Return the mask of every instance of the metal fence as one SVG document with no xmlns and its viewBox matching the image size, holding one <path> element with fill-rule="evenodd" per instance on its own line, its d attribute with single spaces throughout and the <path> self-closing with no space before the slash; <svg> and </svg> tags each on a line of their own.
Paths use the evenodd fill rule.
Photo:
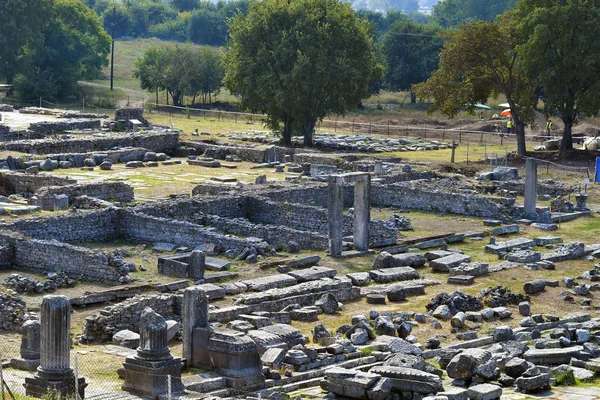
<svg viewBox="0 0 600 400">
<path fill-rule="evenodd" d="M 76 345 L 70 352 L 70 366 L 73 371 L 72 391 L 74 395 L 67 400 L 80 400 L 79 389 L 83 389 L 85 399 L 122 400 L 146 398 L 120 389 L 124 382 L 119 376 L 117 371 L 125 360 L 126 355 L 132 356 L 136 351 L 126 354 L 114 355 L 111 361 L 106 360 L 106 355 L 98 346 L 92 350 L 78 350 Z M 15 368 L 11 366 L 10 361 L 13 357 L 19 357 L 19 344 L 12 346 L 3 346 L 2 361 L 0 365 L 0 400 L 21 400 L 26 398 L 25 379 L 33 377 L 36 371 L 28 371 Z M 172 398 L 172 387 L 173 379 L 170 375 L 158 374 L 153 377 L 155 385 L 164 386 L 160 388 L 160 392 L 165 393 L 165 397 Z M 55 400 L 51 392 L 44 397 L 48 400 Z M 124 351 L 123 347 L 115 351 Z M 107 349 L 106 345 L 100 348 Z M 62 365 L 65 360 L 60 360 Z"/>
</svg>

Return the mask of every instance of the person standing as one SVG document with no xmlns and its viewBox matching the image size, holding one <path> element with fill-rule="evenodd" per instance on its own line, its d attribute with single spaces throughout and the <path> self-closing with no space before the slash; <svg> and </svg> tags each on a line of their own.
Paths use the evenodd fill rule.
<svg viewBox="0 0 600 400">
<path fill-rule="evenodd" d="M 550 118 L 548 118 L 546 124 L 546 132 L 547 136 L 550 136 L 551 134 L 552 122 Z"/>
<path fill-rule="evenodd" d="M 510 118 L 507 120 L 506 127 L 506 131 L 509 135 L 510 134 L 512 133 L 512 129 L 513 123 L 512 118 Z"/>
</svg>

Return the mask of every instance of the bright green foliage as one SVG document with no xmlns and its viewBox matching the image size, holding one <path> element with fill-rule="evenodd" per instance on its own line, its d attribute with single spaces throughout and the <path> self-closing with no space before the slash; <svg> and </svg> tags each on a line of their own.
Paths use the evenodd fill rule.
<svg viewBox="0 0 600 400">
<path fill-rule="evenodd" d="M 26 25 L 30 25 L 26 32 L 36 29 L 40 31 L 33 36 L 38 40 L 26 42 L 16 39 L 16 45 L 9 44 L 17 50 L 19 55 L 13 71 L 0 72 L 9 81 L 15 76 L 15 86 L 20 95 L 28 98 L 42 96 L 47 98 L 64 97 L 75 93 L 78 80 L 95 78 L 103 66 L 107 65 L 107 58 L 110 48 L 110 38 L 103 30 L 95 13 L 78 0 L 51 0 L 43 3 L 43 18 L 37 23 L 28 21 Z"/>
<path fill-rule="evenodd" d="M 600 0 L 522 0 L 517 7 L 517 14 L 520 19 L 519 27 L 528 39 L 519 49 L 528 76 L 539 77 L 545 112 L 550 115 L 557 114 L 565 124 L 562 143 L 562 150 L 573 149 L 571 130 L 579 115 L 594 116 L 600 111 Z"/>
<path fill-rule="evenodd" d="M 499 15 L 515 6 L 516 0 L 444 0 L 439 2 L 434 7 L 432 18 L 434 22 L 445 28 L 448 28 L 472 21 L 478 20 L 493 21 Z"/>
<path fill-rule="evenodd" d="M 225 59 L 226 73 L 224 82 L 233 94 L 239 95 L 245 108 L 266 113 L 269 125 L 275 129 L 283 122 L 283 141 L 288 144 L 293 129 L 303 135 L 307 146 L 312 146 L 312 136 L 316 122 L 330 113 L 344 114 L 347 108 L 355 107 L 361 99 L 367 96 L 369 84 L 380 76 L 381 68 L 376 61 L 366 21 L 357 18 L 350 6 L 335 0 L 267 0 L 251 4 L 247 16 L 239 15 L 230 21 L 230 40 Z"/>
<path fill-rule="evenodd" d="M 515 48 L 525 41 L 516 33 L 513 22 L 509 17 L 500 22 L 477 21 L 461 25 L 454 31 L 447 31 L 442 36 L 446 38 L 440 58 L 439 67 L 425 83 L 415 85 L 414 89 L 419 97 L 435 99 L 430 112 L 437 110 L 448 116 L 454 116 L 463 108 L 472 113 L 477 102 L 485 103 L 489 97 L 503 93 L 511 107 L 518 143 L 518 154 L 525 154 L 525 138 L 524 134 L 525 124 L 533 120 L 533 109 L 537 99 L 535 81 L 526 79 L 520 70 L 519 56 Z"/>
<path fill-rule="evenodd" d="M 382 39 L 380 46 L 380 51 L 385 60 L 386 66 L 384 77 L 384 85 L 391 90 L 411 90 L 411 85 L 427 80 L 432 72 L 436 69 L 443 41 L 437 34 L 441 31 L 440 27 L 434 24 L 422 25 L 404 18 L 395 22 Z M 412 94 L 411 99 L 414 104 L 416 99 Z"/>
<path fill-rule="evenodd" d="M 0 0 L 0 12 L 2 16 L 0 19 L 0 79 L 4 78 L 8 84 L 12 84 L 18 71 L 26 65 L 28 61 L 27 52 L 28 47 L 42 40 L 42 29 L 46 14 L 51 2 L 50 0 Z"/>
<path fill-rule="evenodd" d="M 140 82 L 142 88 L 156 93 L 158 99 L 158 90 L 167 90 L 173 100 L 173 104 L 177 106 L 183 105 L 183 99 L 186 95 L 195 99 L 199 94 L 204 102 L 211 101 L 212 96 L 218 93 L 221 87 L 221 82 L 223 78 L 222 51 L 209 47 L 196 47 L 189 45 L 152 46 L 145 52 L 144 56 L 136 61 L 134 75 Z"/>
</svg>

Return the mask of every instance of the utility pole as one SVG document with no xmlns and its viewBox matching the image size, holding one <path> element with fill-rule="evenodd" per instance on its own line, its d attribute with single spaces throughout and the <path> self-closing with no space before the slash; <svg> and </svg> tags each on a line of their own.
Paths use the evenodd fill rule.
<svg viewBox="0 0 600 400">
<path fill-rule="evenodd" d="M 110 86 L 110 90 L 113 91 L 114 69 L 114 50 L 115 42 L 114 38 L 115 34 L 116 12 L 116 7 L 113 3 L 113 12 L 112 31 L 112 35 L 111 33 L 112 39 L 111 60 L 111 67 Z"/>
</svg>

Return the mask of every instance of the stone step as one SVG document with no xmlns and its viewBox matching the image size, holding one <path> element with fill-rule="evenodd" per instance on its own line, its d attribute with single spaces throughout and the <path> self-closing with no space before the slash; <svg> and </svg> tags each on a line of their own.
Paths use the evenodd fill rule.
<svg viewBox="0 0 600 400">
<path fill-rule="evenodd" d="M 213 392 L 217 390 L 226 389 L 226 379 L 222 377 L 215 377 L 209 378 L 203 377 L 199 375 L 188 376 L 182 377 L 182 382 L 188 391 L 203 393 Z"/>
<path fill-rule="evenodd" d="M 580 360 L 573 358 L 572 358 L 570 362 L 570 365 L 574 367 L 584 368 L 595 373 L 596 373 L 600 372 L 600 358 L 591 359 L 587 361 Z"/>
</svg>

